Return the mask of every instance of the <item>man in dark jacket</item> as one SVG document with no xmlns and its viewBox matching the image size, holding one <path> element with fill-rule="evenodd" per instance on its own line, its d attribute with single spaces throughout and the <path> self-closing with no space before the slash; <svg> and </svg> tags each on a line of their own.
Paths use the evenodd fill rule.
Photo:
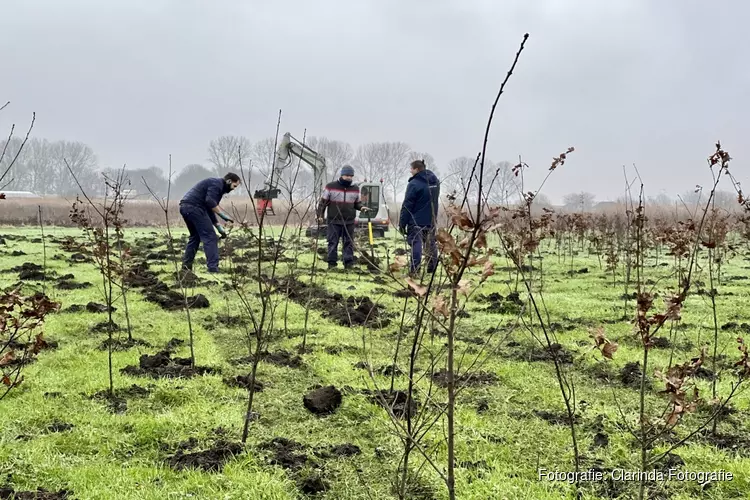
<svg viewBox="0 0 750 500">
<path fill-rule="evenodd" d="M 215 273 L 219 271 L 219 264 L 218 239 L 213 227 L 215 227 L 223 239 L 227 236 L 222 223 L 217 220 L 217 214 L 223 221 L 233 223 L 232 219 L 219 205 L 223 195 L 230 192 L 238 187 L 240 183 L 240 177 L 233 173 L 228 173 L 222 178 L 209 178 L 202 181 L 197 184 L 187 192 L 180 202 L 180 212 L 186 224 L 190 234 L 185 250 L 182 263 L 183 269 L 192 270 L 193 262 L 200 243 L 202 242 L 207 261 L 208 272 Z"/>
<path fill-rule="evenodd" d="M 440 181 L 434 173 L 427 169 L 423 160 L 416 160 L 410 164 L 412 176 L 409 180 L 400 215 L 399 230 L 407 236 L 407 241 L 412 250 L 410 270 L 411 274 L 415 274 L 419 268 L 422 260 L 423 247 L 427 246 L 427 270 L 430 274 L 436 269 L 438 261 L 438 255 L 435 235 L 440 193 Z"/>
<path fill-rule="evenodd" d="M 354 169 L 349 165 L 344 165 L 341 170 L 339 179 L 327 184 L 324 189 L 317 210 L 318 222 L 323 222 L 324 213 L 327 208 L 327 235 L 328 251 L 327 260 L 329 269 L 337 267 L 337 252 L 339 240 L 343 240 L 343 249 L 342 254 L 344 266 L 347 270 L 352 267 L 354 258 L 354 244 L 353 239 L 354 235 L 356 211 L 367 212 L 367 208 L 362 206 L 359 186 L 353 183 Z"/>
</svg>

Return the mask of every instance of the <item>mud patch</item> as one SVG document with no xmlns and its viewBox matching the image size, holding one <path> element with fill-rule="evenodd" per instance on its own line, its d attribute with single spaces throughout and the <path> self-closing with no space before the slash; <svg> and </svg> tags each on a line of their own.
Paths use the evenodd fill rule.
<svg viewBox="0 0 750 500">
<path fill-rule="evenodd" d="M 516 292 L 512 292 L 506 297 L 496 292 L 480 297 L 482 301 L 488 303 L 488 304 L 484 311 L 495 314 L 505 314 L 518 315 L 524 305 L 523 301 L 520 299 L 520 295 Z"/>
<path fill-rule="evenodd" d="M 41 488 L 34 491 L 17 491 L 12 488 L 0 487 L 0 499 L 25 500 L 65 500 L 71 498 L 72 492 L 65 490 L 61 490 L 53 492 Z"/>
<path fill-rule="evenodd" d="M 118 352 L 126 351 L 133 348 L 140 347 L 151 347 L 151 344 L 144 340 L 135 338 L 129 339 L 110 339 L 105 339 L 97 348 L 102 351 L 108 351 L 111 345 L 112 350 Z"/>
<path fill-rule="evenodd" d="M 303 403 L 306 409 L 315 414 L 320 415 L 330 414 L 336 411 L 340 406 L 342 402 L 342 394 L 335 386 L 331 385 L 330 386 L 320 387 L 312 390 L 303 397 Z"/>
<path fill-rule="evenodd" d="M 63 290 L 71 290 L 84 289 L 89 288 L 93 286 L 90 282 L 85 282 L 79 283 L 67 280 L 62 280 L 57 282 L 56 288 Z"/>
<path fill-rule="evenodd" d="M 302 358 L 287 351 L 283 350 L 272 353 L 264 353 L 262 359 L 265 361 L 278 366 L 283 366 L 291 368 L 298 368 L 302 367 Z M 252 363 L 252 357 L 246 362 Z"/>
<path fill-rule="evenodd" d="M 214 446 L 206 450 L 192 453 L 185 453 L 179 449 L 167 462 L 174 470 L 199 469 L 208 472 L 219 472 L 223 470 L 224 464 L 243 451 L 242 444 L 220 440 L 216 442 Z"/>
<path fill-rule="evenodd" d="M 390 409 L 396 418 L 404 418 L 415 415 L 418 407 L 418 402 L 413 397 L 407 408 L 408 394 L 404 391 L 394 390 L 396 391 L 380 390 L 374 391 L 366 389 L 361 391 L 362 394 L 366 395 L 371 403 L 381 406 L 387 411 Z"/>
<path fill-rule="evenodd" d="M 44 270 L 42 266 L 34 263 L 27 262 L 10 269 L 10 271 L 19 273 L 19 279 L 25 281 L 44 281 L 46 277 Z M 53 273 L 49 273 L 51 276 Z"/>
<path fill-rule="evenodd" d="M 94 302 L 90 302 L 85 306 L 85 310 L 90 313 L 105 313 L 110 310 L 113 312 L 117 311 L 117 308 L 113 307 L 108 307 L 107 305 Z"/>
<path fill-rule="evenodd" d="M 120 326 L 114 322 L 104 321 L 106 322 L 100 322 L 90 328 L 93 333 L 107 333 L 110 331 L 110 327 L 113 332 L 116 331 L 120 331 Z"/>
<path fill-rule="evenodd" d="M 570 425 L 570 419 L 567 413 L 563 412 L 558 413 L 541 410 L 536 410 L 532 412 L 535 416 L 544 420 L 553 425 Z M 575 424 L 579 423 L 580 419 L 579 415 L 573 415 L 573 423 Z"/>
<path fill-rule="evenodd" d="M 134 399 L 147 397 L 151 392 L 145 388 L 134 384 L 129 387 L 115 389 L 114 394 L 110 394 L 108 390 L 99 391 L 88 398 L 104 402 L 112 413 L 124 413 L 127 409 L 127 398 Z"/>
<path fill-rule="evenodd" d="M 250 374 L 246 375 L 240 375 L 230 378 L 225 378 L 223 381 L 225 384 L 231 387 L 243 388 L 244 389 L 249 390 L 251 386 L 251 375 Z M 256 379 L 254 383 L 254 392 L 262 392 L 265 386 L 264 383 Z"/>
<path fill-rule="evenodd" d="M 301 469 L 308 462 L 308 457 L 305 451 L 305 446 L 293 440 L 281 437 L 277 437 L 269 441 L 260 445 L 259 448 L 263 450 L 271 450 L 271 458 L 268 460 L 271 465 L 278 465 L 286 469 L 293 470 Z"/>
<path fill-rule="evenodd" d="M 379 304 L 375 304 L 369 297 L 357 297 L 349 296 L 342 304 L 341 297 L 338 299 L 333 299 L 336 303 L 329 303 L 323 310 L 322 316 L 335 322 L 343 326 L 364 326 L 380 328 L 390 325 L 390 320 L 386 315 L 386 311 L 385 307 Z"/>
<path fill-rule="evenodd" d="M 529 345 L 525 347 L 521 345 L 516 346 L 512 357 L 520 360 L 534 362 L 545 361 L 554 362 L 555 359 L 564 364 L 573 364 L 573 354 L 559 343 L 554 343 L 549 346 Z"/>
<path fill-rule="evenodd" d="M 473 386 L 488 385 L 496 383 L 498 380 L 497 376 L 493 373 L 487 372 L 477 372 L 475 373 L 462 374 L 454 379 L 455 386 Z M 444 369 L 432 374 L 433 381 L 439 386 L 444 388 L 448 387 L 448 371 Z"/>
<path fill-rule="evenodd" d="M 640 389 L 642 375 L 642 371 L 640 366 L 640 362 L 628 362 L 620 371 L 620 382 L 627 387 L 636 389 Z M 647 379 L 647 386 L 650 385 Z"/>
<path fill-rule="evenodd" d="M 139 366 L 130 365 L 120 370 L 123 374 L 134 376 L 145 376 L 153 378 L 188 378 L 200 375 L 215 373 L 219 371 L 214 368 L 201 366 L 190 367 L 190 358 L 171 358 L 171 352 L 164 350 L 154 355 L 142 354 L 139 359 Z"/>
<path fill-rule="evenodd" d="M 157 304 L 164 309 L 170 311 L 175 311 L 183 309 L 185 305 L 185 299 L 182 294 L 173 290 L 160 291 L 156 291 L 152 288 L 146 293 L 145 300 Z M 207 308 L 211 305 L 208 300 L 203 294 L 187 297 L 187 305 L 189 309 Z"/>
<path fill-rule="evenodd" d="M 730 452 L 736 453 L 743 456 L 750 456 L 750 439 L 743 435 L 735 434 L 718 433 L 715 434 L 705 431 L 700 436 L 700 441 L 710 444 L 716 448 Z"/>
</svg>

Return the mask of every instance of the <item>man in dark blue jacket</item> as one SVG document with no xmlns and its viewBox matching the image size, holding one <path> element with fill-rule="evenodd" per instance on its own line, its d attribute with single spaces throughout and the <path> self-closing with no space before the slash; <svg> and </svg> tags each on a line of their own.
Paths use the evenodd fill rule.
<svg viewBox="0 0 750 500">
<path fill-rule="evenodd" d="M 232 219 L 219 205 L 223 195 L 230 192 L 238 187 L 240 183 L 240 177 L 233 173 L 228 173 L 222 178 L 209 178 L 202 181 L 197 184 L 187 192 L 180 202 L 180 212 L 186 224 L 190 234 L 185 250 L 182 263 L 183 269 L 192 270 L 193 262 L 200 243 L 202 242 L 207 261 L 208 272 L 215 273 L 219 271 L 219 263 L 218 240 L 214 226 L 223 239 L 227 236 L 222 223 L 217 220 L 217 214 L 223 221 L 233 223 Z"/>
<path fill-rule="evenodd" d="M 422 260 L 423 246 L 427 246 L 427 270 L 430 274 L 435 271 L 438 261 L 438 255 L 435 235 L 438 211 L 440 191 L 440 181 L 434 173 L 427 169 L 423 160 L 416 160 L 410 164 L 412 176 L 409 180 L 400 215 L 399 230 L 407 236 L 407 240 L 412 250 L 412 255 L 410 269 L 411 274 L 415 274 L 419 268 Z"/>
</svg>

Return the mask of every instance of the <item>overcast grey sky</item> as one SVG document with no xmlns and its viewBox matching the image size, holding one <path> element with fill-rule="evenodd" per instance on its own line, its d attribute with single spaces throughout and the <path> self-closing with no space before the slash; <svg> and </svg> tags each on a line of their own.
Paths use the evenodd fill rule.
<svg viewBox="0 0 750 500">
<path fill-rule="evenodd" d="M 520 153 L 528 164 L 527 189 L 535 189 L 555 155 L 572 145 L 577 150 L 543 190 L 555 201 L 569 191 L 595 191 L 598 200 L 614 199 L 623 192 L 622 165 L 638 164 L 650 194 L 677 194 L 711 180 L 705 161 L 718 138 L 735 159 L 733 171 L 749 185 L 750 45 L 750 3 L 740 0 L 705 3 L 695 0 L 347 0 L 125 0 L 2 0 L 0 10 L 0 100 L 13 102 L 0 116 L 0 131 L 14 122 L 24 129 L 33 110 L 38 114 L 34 137 L 83 141 L 95 150 L 102 165 L 165 166 L 171 152 L 175 167 L 206 162 L 208 141 L 222 134 L 245 135 L 254 141 L 273 135 L 278 108 L 283 110 L 282 130 L 343 140 L 355 146 L 372 141 L 403 141 L 434 156 L 440 167 L 456 157 L 477 155 L 491 103 L 525 31 L 531 33 L 527 47 L 499 107 L 490 138 L 488 158 L 515 161 Z"/>
</svg>

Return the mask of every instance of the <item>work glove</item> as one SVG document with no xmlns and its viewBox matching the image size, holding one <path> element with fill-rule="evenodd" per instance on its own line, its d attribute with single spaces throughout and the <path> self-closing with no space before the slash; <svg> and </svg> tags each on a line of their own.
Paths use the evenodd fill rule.
<svg viewBox="0 0 750 500">
<path fill-rule="evenodd" d="M 234 222 L 232 218 L 227 214 L 223 212 L 220 212 L 218 215 L 225 221 L 231 223 L 233 223 Z"/>
<path fill-rule="evenodd" d="M 225 230 L 222 225 L 216 224 L 215 225 L 215 226 L 220 236 L 220 239 L 225 239 L 227 236 L 227 234 Z"/>
</svg>

